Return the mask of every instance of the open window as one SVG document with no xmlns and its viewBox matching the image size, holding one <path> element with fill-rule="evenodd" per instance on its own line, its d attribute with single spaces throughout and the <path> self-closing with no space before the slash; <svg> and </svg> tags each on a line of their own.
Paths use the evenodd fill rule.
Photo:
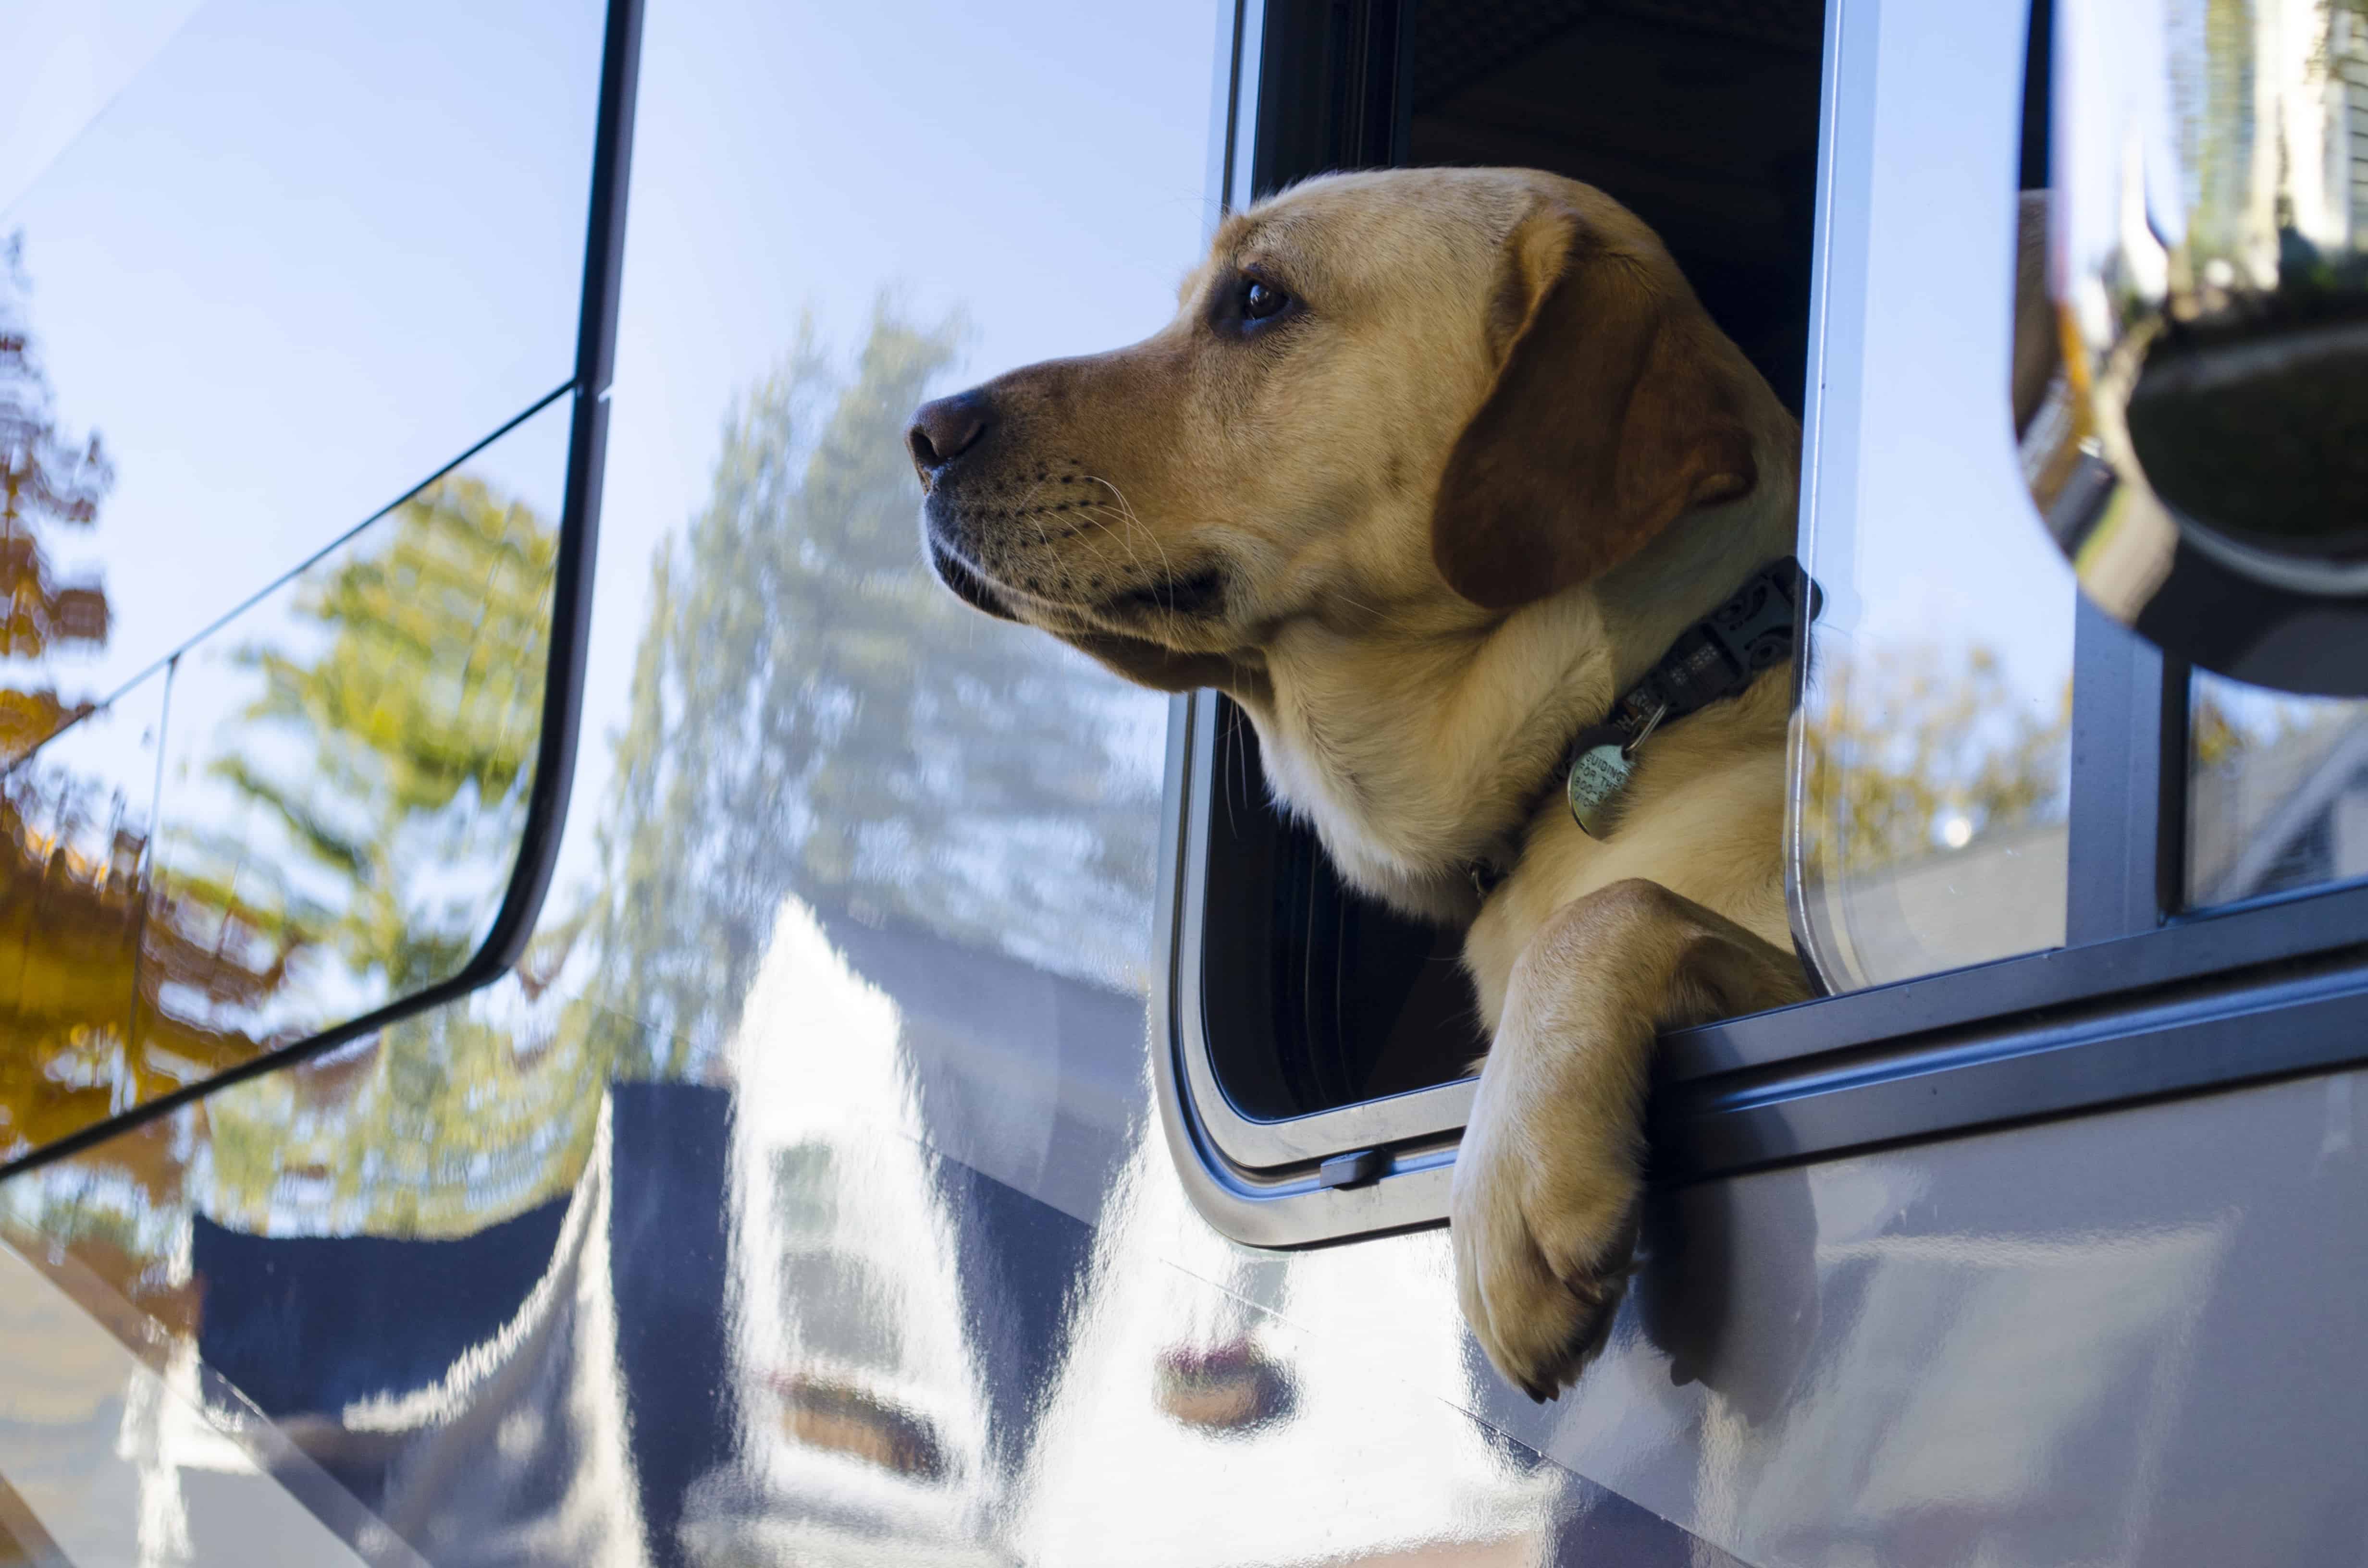
<svg viewBox="0 0 2368 1568">
<path fill-rule="evenodd" d="M 1710 311 L 1796 411 L 1805 389 L 1825 19 L 1820 0 L 1743 7 L 1675 0 L 1539 1 L 1476 9 L 1431 2 L 1275 0 L 1239 7 L 1224 167 L 1235 202 L 1323 170 L 1384 165 L 1531 165 L 1588 181 L 1627 203 L 1661 233 Z M 1459 956 L 1463 933 L 1411 922 L 1341 884 L 1312 833 L 1273 812 L 1251 726 L 1229 700 L 1207 692 L 1180 700 L 1168 782 L 1177 847 L 1166 1107 L 1188 1178 L 1215 1222 L 1242 1240 L 1288 1245 L 1437 1220 L 1444 1211 L 1444 1176 L 1471 1099 L 1470 1065 L 1485 1046 Z"/>
<path fill-rule="evenodd" d="M 1824 596 L 1798 716 L 1787 849 L 1796 940 L 1828 995 L 1666 1039 L 1650 1117 L 1656 1179 L 1688 1181 L 1861 1148 L 2330 1068 L 2368 1058 L 2368 718 L 2359 699 L 2287 697 L 2188 668 L 2086 601 L 2032 499 L 2045 420 L 2064 417 L 2065 378 L 2020 444 L 2008 403 L 2019 210 L 2039 208 L 2066 113 L 2055 62 L 2068 0 L 1994 13 L 1888 6 L 1876 0 L 1745 7 L 1654 1 L 1489 7 L 1276 3 L 1241 8 L 1222 164 L 1233 199 L 1321 168 L 1397 163 L 1531 164 L 1590 181 L 1628 203 L 1664 234 L 1712 312 L 1804 415 L 1802 557 Z M 1249 725 L 1219 697 L 1180 699 L 1171 740 L 1172 983 L 1160 1071 L 1167 1131 L 1201 1211 L 1236 1240 L 1289 1247 L 1440 1221 L 1478 1040 L 1449 933 L 1411 925 L 1340 887 L 1313 838 L 1270 812 Z M 2331 128 L 2353 125 L 2368 99 L 2368 36 L 2338 6 L 2321 40 L 2214 34 L 2185 40 L 2295 77 Z M 2342 272 L 2368 238 L 2368 155 L 2328 132 L 2351 160 L 2327 178 L 2310 261 Z"/>
</svg>

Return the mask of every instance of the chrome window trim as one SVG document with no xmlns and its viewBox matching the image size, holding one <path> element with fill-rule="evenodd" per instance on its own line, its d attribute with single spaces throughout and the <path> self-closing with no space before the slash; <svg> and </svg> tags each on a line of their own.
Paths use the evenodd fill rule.
<svg viewBox="0 0 2368 1568">
<path fill-rule="evenodd" d="M 1178 1040 L 1198 1045 L 1179 1051 L 1197 1118 L 1214 1151 L 1239 1171 L 1264 1171 L 1298 1165 L 1344 1152 L 1461 1132 L 1477 1088 L 1476 1077 L 1294 1118 L 1258 1120 L 1235 1110 L 1217 1082 L 1209 1051 L 1201 985 L 1206 887 L 1198 869 L 1208 864 L 1210 826 L 1216 798 L 1213 738 L 1222 710 L 1217 693 L 1201 690 L 1179 699 L 1171 712 L 1171 736 L 1180 736 L 1184 755 L 1171 771 L 1171 781 L 1182 774 L 1181 850 L 1173 1005 Z"/>
<path fill-rule="evenodd" d="M 1381 1178 L 1353 1187 L 1326 1186 L 1315 1165 L 1321 1157 L 1371 1143 L 1318 1143 L 1315 1135 L 1341 1125 L 1329 1119 L 1359 1111 L 1377 1113 L 1448 1092 L 1430 1090 L 1284 1122 L 1232 1121 L 1253 1129 L 1291 1130 L 1285 1150 L 1307 1149 L 1261 1167 L 1241 1162 L 1212 1135 L 1209 1108 L 1231 1112 L 1208 1071 L 1206 1033 L 1199 1001 L 1201 919 L 1205 911 L 1197 868 L 1206 863 L 1208 808 L 1213 786 L 1207 734 L 1217 710 L 1215 693 L 1201 690 L 1171 699 L 1166 767 L 1155 952 L 1166 957 L 1163 981 L 1151 996 L 1150 1031 L 1156 1096 L 1164 1137 L 1179 1179 L 1197 1212 L 1219 1233 L 1241 1244 L 1280 1249 L 1304 1247 L 1443 1223 L 1456 1142 L 1468 1109 L 1471 1080 L 1454 1086 L 1463 1096 L 1452 1124 L 1428 1137 L 1410 1124 L 1389 1142 L 1398 1142 Z"/>
</svg>

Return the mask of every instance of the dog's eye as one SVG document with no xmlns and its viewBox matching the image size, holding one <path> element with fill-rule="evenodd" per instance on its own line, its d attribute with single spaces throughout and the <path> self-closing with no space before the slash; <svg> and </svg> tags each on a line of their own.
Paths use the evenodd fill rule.
<svg viewBox="0 0 2368 1568">
<path fill-rule="evenodd" d="M 1243 296 L 1242 308 L 1245 318 L 1253 321 L 1261 321 L 1272 318 L 1286 310 L 1292 302 L 1292 297 L 1281 290 L 1262 280 L 1251 279 Z"/>
</svg>

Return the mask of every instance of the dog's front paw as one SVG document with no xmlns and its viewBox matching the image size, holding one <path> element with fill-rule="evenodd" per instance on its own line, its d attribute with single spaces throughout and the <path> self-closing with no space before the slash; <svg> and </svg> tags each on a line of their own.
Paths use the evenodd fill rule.
<svg viewBox="0 0 2368 1568">
<path fill-rule="evenodd" d="M 1463 1313 L 1489 1359 L 1507 1379 L 1540 1403 L 1552 1398 L 1575 1381 L 1604 1346 L 1628 1282 L 1643 1191 L 1632 1134 L 1575 1128 L 1570 1108 L 1492 1090 L 1486 1074 L 1452 1174 L 1451 1224 L 1459 1294 Z"/>
</svg>

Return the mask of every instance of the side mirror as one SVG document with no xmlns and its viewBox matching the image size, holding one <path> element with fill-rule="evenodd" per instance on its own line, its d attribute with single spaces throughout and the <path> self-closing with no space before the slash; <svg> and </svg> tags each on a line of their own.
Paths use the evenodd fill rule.
<svg viewBox="0 0 2368 1568">
<path fill-rule="evenodd" d="M 2055 0 L 2053 45 L 2052 164 L 2044 288 L 2063 361 L 2045 400 L 2021 430 L 2022 462 L 2041 514 L 2094 602 L 2174 655 L 2244 682 L 2301 693 L 2368 697 L 2368 10 L 2352 6 L 2216 5 L 2202 0 Z"/>
</svg>

